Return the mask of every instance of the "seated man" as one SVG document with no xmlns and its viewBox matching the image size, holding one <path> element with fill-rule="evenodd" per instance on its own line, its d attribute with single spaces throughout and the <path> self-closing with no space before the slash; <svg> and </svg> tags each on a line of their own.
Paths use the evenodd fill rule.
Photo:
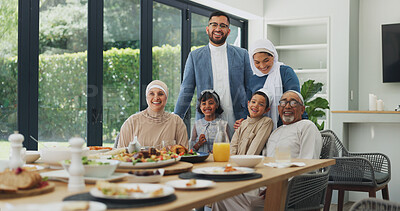
<svg viewBox="0 0 400 211">
<path fill-rule="evenodd" d="M 274 130 L 267 141 L 266 148 L 263 153 L 265 156 L 272 157 L 274 156 L 276 146 L 281 145 L 286 145 L 290 146 L 292 158 L 314 159 L 318 159 L 319 157 L 322 146 L 322 139 L 319 131 L 312 121 L 308 120 L 302 119 L 302 115 L 305 110 L 304 101 L 300 93 L 296 91 L 290 90 L 283 94 L 279 102 L 278 107 L 279 114 L 283 122 L 283 125 Z M 235 196 L 213 204 L 213 210 L 254 210 L 258 208 L 262 208 L 264 204 L 264 199 L 259 194 L 259 189 Z M 264 190 L 261 195 L 265 194 Z"/>
</svg>

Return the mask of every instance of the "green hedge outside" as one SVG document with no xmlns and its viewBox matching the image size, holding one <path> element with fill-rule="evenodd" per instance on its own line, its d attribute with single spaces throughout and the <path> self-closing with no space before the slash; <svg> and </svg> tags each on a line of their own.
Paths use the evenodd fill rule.
<svg viewBox="0 0 400 211">
<path fill-rule="evenodd" d="M 86 137 L 86 97 L 97 93 L 96 87 L 90 87 L 92 91 L 87 94 L 87 52 L 74 53 L 57 55 L 39 55 L 39 136 L 44 141 L 64 141 L 75 135 Z M 112 142 L 123 122 L 131 115 L 139 111 L 139 61 L 140 53 L 139 49 L 117 49 L 113 48 L 103 52 L 103 142 Z M 0 59 L 0 89 L 0 111 L 1 117 L 0 125 L 2 138 L 6 139 L 16 127 L 17 85 L 17 58 Z M 153 47 L 153 79 L 161 79 L 169 86 L 170 94 L 166 108 L 167 111 L 173 111 L 180 85 L 181 64 L 180 57 L 181 50 L 179 46 L 172 46 L 166 45 L 159 47 Z"/>
</svg>

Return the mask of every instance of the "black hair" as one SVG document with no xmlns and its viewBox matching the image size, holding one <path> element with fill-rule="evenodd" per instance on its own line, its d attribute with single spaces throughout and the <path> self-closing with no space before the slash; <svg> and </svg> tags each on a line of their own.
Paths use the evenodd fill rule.
<svg viewBox="0 0 400 211">
<path fill-rule="evenodd" d="M 269 98 L 268 97 L 265 93 L 260 91 L 255 91 L 257 92 L 253 93 L 252 97 L 257 94 L 263 96 L 265 98 L 266 102 L 266 108 L 267 110 L 270 106 Z"/>
<path fill-rule="evenodd" d="M 225 16 L 227 19 L 229 24 L 230 24 L 230 20 L 229 16 L 225 13 L 221 11 L 215 11 L 211 13 L 209 17 L 209 21 L 210 21 L 212 17 L 217 16 L 217 17 L 220 16 Z"/>
<path fill-rule="evenodd" d="M 198 102 L 197 111 L 202 114 L 204 114 L 203 113 L 200 108 L 201 102 L 203 102 L 209 99 L 213 98 L 215 102 L 219 104 L 215 112 L 218 116 L 219 115 L 223 113 L 223 110 L 220 104 L 221 101 L 220 100 L 219 96 L 215 91 L 214 94 L 216 95 L 217 99 L 215 99 L 215 97 L 212 93 L 208 92 L 206 92 L 198 98 Z"/>
</svg>

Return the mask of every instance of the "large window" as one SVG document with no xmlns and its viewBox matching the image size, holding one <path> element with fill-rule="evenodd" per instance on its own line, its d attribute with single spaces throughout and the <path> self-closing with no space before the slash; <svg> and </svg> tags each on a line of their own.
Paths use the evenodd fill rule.
<svg viewBox="0 0 400 211">
<path fill-rule="evenodd" d="M 124 121 L 131 115 L 139 111 L 139 91 L 140 81 L 139 77 L 140 35 L 140 0 L 104 0 L 104 26 L 103 65 L 103 143 L 113 143 Z"/>
<path fill-rule="evenodd" d="M 30 139 L 30 135 L 44 142 L 67 142 L 71 137 L 78 136 L 84 138 L 88 145 L 101 145 L 105 143 L 113 143 L 123 123 L 129 116 L 146 108 L 144 90 L 150 81 L 156 79 L 164 81 L 169 86 L 169 95 L 166 111 L 173 111 L 179 92 L 186 59 L 191 50 L 208 44 L 208 37 L 205 31 L 208 21 L 208 15 L 215 10 L 190 1 L 174 0 L 53 0 L 49 1 L 35 0 L 26 1 L 10 0 L 2 0 L 0 4 L 0 41 L 2 48 L 0 52 L 0 81 L 1 85 L 0 112 L 0 141 L 6 139 L 13 130 L 19 130 L 25 137 L 24 145 L 31 149 L 38 149 L 37 143 Z M 246 21 L 232 16 L 228 43 L 246 47 L 243 37 Z M 194 95 L 193 106 L 196 100 Z"/>
<path fill-rule="evenodd" d="M 38 126 L 38 136 L 40 141 L 48 141 L 67 142 L 70 138 L 75 136 L 86 137 L 86 115 L 87 53 L 87 4 L 79 0 L 70 0 L 63 3 L 54 3 L 58 1 L 41 1 L 39 12 L 39 94 L 38 105 L 39 109 Z"/>
<path fill-rule="evenodd" d="M 182 32 L 181 25 L 181 10 L 176 8 L 159 3 L 153 2 L 153 42 L 152 53 L 153 63 L 152 78 L 160 80 L 167 84 L 169 91 L 169 96 L 165 110 L 169 112 L 173 112 L 178 96 L 180 88 L 181 74 L 181 36 Z"/>
<path fill-rule="evenodd" d="M 1 0 L 0 3 L 0 77 L 0 159 L 8 158 L 9 152 L 8 141 L 8 137 L 14 130 L 18 130 L 17 127 L 17 93 L 18 83 L 17 79 L 18 71 L 17 59 L 18 27 L 18 0 Z"/>
</svg>

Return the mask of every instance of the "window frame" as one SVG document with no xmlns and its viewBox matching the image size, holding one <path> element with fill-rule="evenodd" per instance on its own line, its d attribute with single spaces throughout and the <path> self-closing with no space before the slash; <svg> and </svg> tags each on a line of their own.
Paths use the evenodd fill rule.
<svg viewBox="0 0 400 211">
<path fill-rule="evenodd" d="M 38 144 L 29 137 L 33 136 L 37 141 L 38 137 L 38 130 L 39 62 L 39 0 L 18 0 L 18 7 L 18 116 L 18 131 L 25 136 L 24 147 L 30 150 L 38 150 Z M 87 85 L 87 93 L 98 92 L 94 95 L 88 95 L 87 102 L 87 146 L 101 146 L 103 133 L 103 58 L 103 26 L 104 0 L 88 0 L 88 42 L 87 57 L 88 61 L 87 66 L 88 70 Z M 194 13 L 208 17 L 215 9 L 186 0 L 141 0 L 140 47 L 140 83 L 139 87 L 140 95 L 140 111 L 147 107 L 145 96 L 145 90 L 146 86 L 152 79 L 152 58 L 152 42 L 153 26 L 152 22 L 154 2 L 161 3 L 181 10 L 182 20 L 181 24 L 182 28 L 181 41 L 181 81 L 183 77 L 186 60 L 190 52 L 191 44 L 191 15 Z M 232 24 L 241 28 L 241 47 L 248 48 L 247 34 L 248 20 L 229 14 Z M 189 120 L 191 115 L 187 115 Z M 188 126 L 190 130 L 190 122 Z"/>
</svg>

